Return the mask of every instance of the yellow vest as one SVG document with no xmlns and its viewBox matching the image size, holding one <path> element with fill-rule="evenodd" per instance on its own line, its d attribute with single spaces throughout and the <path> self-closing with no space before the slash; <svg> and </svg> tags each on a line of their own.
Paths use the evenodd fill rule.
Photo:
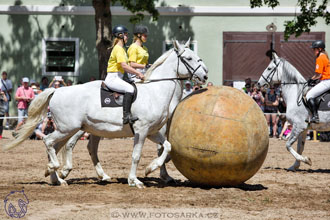
<svg viewBox="0 0 330 220">
<path fill-rule="evenodd" d="M 111 53 L 108 63 L 107 72 L 119 72 L 124 73 L 124 69 L 122 68 L 121 63 L 123 62 L 127 63 L 128 61 L 127 55 L 125 49 L 122 47 L 118 45 L 115 45 Z"/>
<path fill-rule="evenodd" d="M 142 47 L 138 45 L 135 43 L 133 43 L 129 48 L 127 52 L 128 52 L 129 60 L 129 62 L 134 62 L 140 64 L 148 64 L 149 55 L 148 50 L 145 46 Z"/>
</svg>

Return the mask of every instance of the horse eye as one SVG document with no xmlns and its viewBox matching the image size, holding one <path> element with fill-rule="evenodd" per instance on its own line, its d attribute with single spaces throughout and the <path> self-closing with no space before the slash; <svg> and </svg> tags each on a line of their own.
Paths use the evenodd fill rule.
<svg viewBox="0 0 330 220">
<path fill-rule="evenodd" d="M 270 70 L 273 68 L 269 67 L 266 69 Z"/>
<path fill-rule="evenodd" d="M 192 57 L 187 57 L 187 60 L 190 60 L 188 61 L 192 60 Z"/>
</svg>

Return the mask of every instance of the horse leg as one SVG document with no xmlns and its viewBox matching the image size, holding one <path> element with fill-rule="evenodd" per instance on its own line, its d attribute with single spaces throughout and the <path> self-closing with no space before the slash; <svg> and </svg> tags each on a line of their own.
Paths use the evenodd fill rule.
<svg viewBox="0 0 330 220">
<path fill-rule="evenodd" d="M 75 134 L 66 142 L 65 147 L 62 151 L 62 159 L 64 164 L 59 174 L 60 178 L 64 179 L 68 176 L 72 169 L 72 153 L 75 146 L 77 142 L 84 133 L 84 131 L 80 130 Z"/>
<path fill-rule="evenodd" d="M 164 165 L 164 163 L 171 150 L 171 145 L 160 132 L 156 133 L 156 134 L 148 136 L 148 138 L 152 141 L 156 143 L 160 143 L 163 147 L 163 151 L 160 156 L 152 161 L 148 166 L 145 171 L 145 174 L 146 176 L 155 170 L 163 165 Z"/>
<path fill-rule="evenodd" d="M 55 144 L 55 148 L 54 146 L 56 152 L 56 156 L 59 152 L 61 148 L 62 150 L 62 148 L 68 139 L 64 139 L 66 140 L 63 140 Z M 51 174 L 49 169 L 47 168 L 45 171 L 45 177 L 49 176 Z"/>
<path fill-rule="evenodd" d="M 139 188 L 144 188 L 144 184 L 136 177 L 136 173 L 137 167 L 141 157 L 141 154 L 144 142 L 145 142 L 145 138 L 147 137 L 147 131 L 143 131 L 141 132 L 136 132 L 135 134 L 134 141 L 134 145 L 132 155 L 132 162 L 131 169 L 129 174 L 128 181 L 129 186 L 135 186 Z"/>
<path fill-rule="evenodd" d="M 89 141 L 87 147 L 90 155 L 97 174 L 100 179 L 102 179 L 102 181 L 110 181 L 111 178 L 104 172 L 98 158 L 97 152 L 98 150 L 99 142 L 101 138 L 97 136 L 91 135 L 90 134 Z"/>
<path fill-rule="evenodd" d="M 50 175 L 51 183 L 55 185 L 67 185 L 66 181 L 60 178 L 56 171 L 59 167 L 60 165 L 57 157 L 56 154 L 60 149 L 61 145 L 57 143 L 66 139 L 71 135 L 66 133 L 62 133 L 57 130 L 54 131 L 54 132 L 44 137 L 43 141 L 45 144 L 47 149 L 48 157 L 49 162 L 47 166 L 48 171 L 46 172 L 50 173 Z"/>
<path fill-rule="evenodd" d="M 302 155 L 303 150 L 304 152 L 304 147 L 306 139 L 307 134 L 307 130 L 304 131 L 304 132 L 300 134 L 298 138 L 297 149 L 297 153 L 300 155 Z M 300 161 L 298 160 L 296 160 L 292 166 L 287 169 L 291 171 L 296 171 L 300 166 Z"/>
<path fill-rule="evenodd" d="M 287 142 L 286 143 L 286 147 L 289 152 L 294 156 L 297 161 L 301 161 L 310 165 L 311 165 L 311 161 L 310 158 L 306 157 L 303 156 L 297 153 L 292 147 L 292 145 L 297 139 L 301 134 L 303 132 L 305 132 L 305 129 L 296 129 L 294 126 L 291 132 L 291 134 Z M 301 147 L 297 150 L 301 151 Z"/>
<path fill-rule="evenodd" d="M 169 162 L 171 160 L 170 155 L 169 153 L 165 161 L 165 162 L 160 168 L 160 176 L 161 180 L 165 182 L 166 184 L 170 182 L 174 182 L 175 180 L 170 176 L 169 175 L 166 169 L 166 168 L 165 164 Z M 158 157 L 161 156 L 162 153 L 164 148 L 163 147 L 161 144 L 157 144 L 157 151 Z M 159 132 L 165 137 L 166 137 L 167 124 L 165 124 L 160 130 Z"/>
</svg>

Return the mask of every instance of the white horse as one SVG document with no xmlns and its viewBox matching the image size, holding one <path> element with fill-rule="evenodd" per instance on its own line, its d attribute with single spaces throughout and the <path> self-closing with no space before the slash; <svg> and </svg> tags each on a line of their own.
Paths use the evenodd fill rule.
<svg viewBox="0 0 330 220">
<path fill-rule="evenodd" d="M 4 147 L 4 149 L 9 149 L 16 146 L 24 141 L 33 131 L 36 125 L 46 113 L 48 104 L 58 129 L 46 136 L 43 140 L 46 146 L 49 160 L 48 167 L 48 171 L 51 175 L 51 182 L 54 184 L 67 184 L 64 180 L 59 177 L 56 171 L 60 167 L 56 154 L 59 150 L 60 146 L 67 142 L 72 136 L 80 130 L 86 131 L 96 136 L 110 138 L 129 137 L 134 136 L 134 144 L 131 169 L 128 178 L 128 184 L 131 186 L 144 187 L 143 183 L 136 178 L 136 171 L 141 155 L 143 145 L 146 137 L 157 144 L 162 144 L 164 149 L 161 155 L 150 163 L 146 170 L 147 174 L 154 171 L 163 164 L 171 149 L 171 145 L 159 131 L 167 122 L 181 98 L 182 94 L 182 84 L 181 80 L 192 77 L 197 82 L 202 84 L 206 82 L 208 70 L 200 58 L 192 51 L 188 48 L 189 40 L 185 45 L 181 45 L 176 41 L 173 42 L 174 48 L 160 57 L 150 69 L 146 76 L 146 83 L 137 85 L 138 92 L 136 101 L 132 104 L 132 113 L 140 119 L 131 126 L 122 124 L 122 108 L 102 108 L 100 102 L 100 88 L 102 81 L 95 81 L 71 87 L 64 87 L 57 89 L 48 89 L 39 95 L 31 104 L 29 108 L 29 117 L 25 124 L 19 132 L 18 138 L 11 143 Z"/>
<path fill-rule="evenodd" d="M 318 124 L 308 124 L 305 120 L 309 119 L 311 114 L 310 112 L 303 103 L 302 97 L 308 88 L 307 83 L 305 79 L 294 66 L 284 59 L 277 56 L 276 53 L 273 53 L 273 59 L 263 73 L 258 82 L 258 86 L 264 86 L 273 83 L 277 83 L 281 84 L 283 98 L 287 106 L 286 113 L 286 118 L 292 125 L 292 129 L 291 134 L 286 144 L 287 150 L 295 157 L 296 161 L 288 170 L 294 171 L 298 169 L 301 161 L 309 165 L 312 165 L 311 158 L 302 156 L 302 154 L 306 138 L 307 130 L 309 129 L 321 131 L 330 131 L 330 112 L 319 111 L 320 123 Z M 298 139 L 297 152 L 292 148 L 293 143 Z"/>
</svg>

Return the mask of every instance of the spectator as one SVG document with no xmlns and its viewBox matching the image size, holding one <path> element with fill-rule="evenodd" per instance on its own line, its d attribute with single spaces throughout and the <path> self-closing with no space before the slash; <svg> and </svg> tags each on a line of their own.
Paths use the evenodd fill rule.
<svg viewBox="0 0 330 220">
<path fill-rule="evenodd" d="M 42 140 L 45 136 L 55 131 L 56 130 L 56 126 L 52 118 L 51 113 L 52 112 L 48 112 L 47 114 L 47 118 L 44 119 L 42 123 L 39 124 L 35 131 L 36 138 Z"/>
<path fill-rule="evenodd" d="M 275 92 L 275 87 L 272 85 L 271 84 L 269 91 L 267 91 L 265 98 L 265 109 L 266 117 L 269 128 L 272 132 L 270 135 L 270 137 L 272 137 L 276 136 L 277 127 L 278 119 L 277 115 L 279 100 L 278 96 Z M 272 122 L 272 126 L 271 128 L 271 124 Z M 272 131 L 271 129 L 272 127 Z"/>
<path fill-rule="evenodd" d="M 2 78 L 0 82 L 0 90 L 4 92 L 6 96 L 8 101 L 6 102 L 5 103 L 5 116 L 8 117 L 9 117 L 9 103 L 11 100 L 12 87 L 12 83 L 10 79 L 7 78 L 7 73 L 8 72 L 4 71 L 2 73 Z M 8 119 L 7 118 L 5 128 L 8 129 L 10 124 Z"/>
<path fill-rule="evenodd" d="M 40 88 L 42 92 L 44 90 L 47 88 L 49 88 L 49 84 L 48 79 L 45 75 L 44 77 L 42 77 Z"/>
<path fill-rule="evenodd" d="M 202 86 L 196 84 L 195 86 L 194 84 L 193 91 L 198 91 L 196 90 L 202 89 Z"/>
<path fill-rule="evenodd" d="M 207 85 L 207 87 L 209 87 L 213 86 L 213 83 L 212 82 L 208 82 Z"/>
<path fill-rule="evenodd" d="M 21 127 L 24 122 L 24 116 L 25 118 L 28 114 L 28 107 L 31 102 L 34 98 L 35 96 L 32 88 L 30 87 L 29 86 L 29 79 L 26 77 L 25 76 L 22 80 L 22 86 L 17 89 L 16 92 L 15 98 L 18 102 L 17 106 L 18 110 L 18 123 L 15 129 L 15 132 Z"/>
<path fill-rule="evenodd" d="M 252 93 L 251 91 L 250 95 L 255 101 L 259 106 L 264 113 L 264 106 L 263 104 L 265 100 L 263 95 L 261 91 L 260 90 L 257 85 L 254 84 L 252 88 Z"/>
<path fill-rule="evenodd" d="M 7 97 L 5 92 L 3 92 L 0 88 L 0 118 L 1 116 L 0 123 L 0 139 L 2 139 L 3 125 L 3 118 L 5 114 L 6 110 L 6 104 L 8 101 Z"/>
<path fill-rule="evenodd" d="M 188 79 L 186 82 L 185 80 L 185 87 L 183 91 L 182 99 L 184 98 L 193 92 L 191 85 L 191 83 Z"/>
<path fill-rule="evenodd" d="M 251 84 L 245 84 L 245 87 L 243 89 L 247 95 L 248 94 L 250 97 L 252 92 L 251 88 Z"/>
<path fill-rule="evenodd" d="M 68 78 L 66 85 L 68 86 L 72 86 L 73 85 L 73 81 L 69 79 Z"/>
<path fill-rule="evenodd" d="M 56 78 L 55 76 L 49 85 L 49 88 L 54 87 L 54 88 L 58 88 L 63 86 L 67 86 L 63 79 L 61 78 L 63 77 L 59 77 L 57 76 Z"/>
<path fill-rule="evenodd" d="M 32 88 L 35 95 L 35 97 L 41 93 L 42 92 L 40 88 L 39 83 L 36 83 L 30 87 Z"/>
<path fill-rule="evenodd" d="M 251 78 L 246 78 L 245 81 L 245 87 L 242 88 L 246 94 L 248 94 L 249 90 L 250 92 L 252 82 Z M 247 87 L 249 87 L 250 88 L 248 91 Z"/>
<path fill-rule="evenodd" d="M 279 136 L 279 139 L 286 140 L 288 139 L 291 133 L 292 129 L 292 125 L 287 121 L 285 121 L 283 128 Z"/>
</svg>

